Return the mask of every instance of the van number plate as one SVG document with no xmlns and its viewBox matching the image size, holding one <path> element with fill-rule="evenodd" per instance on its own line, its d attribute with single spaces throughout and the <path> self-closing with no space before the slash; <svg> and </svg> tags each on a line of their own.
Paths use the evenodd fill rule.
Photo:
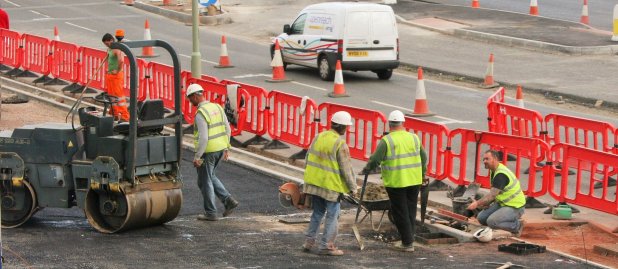
<svg viewBox="0 0 618 269">
<path fill-rule="evenodd" d="M 368 57 L 368 51 L 348 51 L 347 54 L 348 57 Z"/>
</svg>

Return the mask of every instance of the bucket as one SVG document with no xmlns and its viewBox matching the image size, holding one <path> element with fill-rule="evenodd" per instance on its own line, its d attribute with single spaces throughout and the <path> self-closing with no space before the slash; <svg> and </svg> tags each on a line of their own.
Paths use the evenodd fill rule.
<svg viewBox="0 0 618 269">
<path fill-rule="evenodd" d="M 462 215 L 466 216 L 469 214 L 467 208 L 470 203 L 471 205 L 472 200 L 468 197 L 465 198 L 461 197 L 454 197 L 452 200 L 452 204 L 453 212 Z"/>
<path fill-rule="evenodd" d="M 566 205 L 558 205 L 552 209 L 552 217 L 553 219 L 562 220 L 570 220 L 572 217 L 572 210 L 570 206 Z"/>
</svg>

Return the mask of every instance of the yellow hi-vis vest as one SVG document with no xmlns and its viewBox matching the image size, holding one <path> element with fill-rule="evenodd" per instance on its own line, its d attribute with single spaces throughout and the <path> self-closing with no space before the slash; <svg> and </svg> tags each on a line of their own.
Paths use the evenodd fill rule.
<svg viewBox="0 0 618 269">
<path fill-rule="evenodd" d="M 492 183 L 495 176 L 501 173 L 507 176 L 509 180 L 509 184 L 496 196 L 496 201 L 502 206 L 507 206 L 515 208 L 520 208 L 525 205 L 526 199 L 524 194 L 520 187 L 519 182 L 514 174 L 507 167 L 500 163 L 497 169 L 491 176 Z"/>
<path fill-rule="evenodd" d="M 381 164 L 383 182 L 385 187 L 400 188 L 422 184 L 422 163 L 420 155 L 420 144 L 418 136 L 403 130 L 392 132 L 382 138 L 387 146 L 387 152 L 385 157 Z"/>
<path fill-rule="evenodd" d="M 224 112 L 222 108 L 218 104 L 209 102 L 199 106 L 196 116 L 201 115 L 204 117 L 208 125 L 208 142 L 204 153 L 217 152 L 229 147 L 229 140 L 225 129 Z M 194 146 L 197 150 L 199 143 L 198 127 L 194 124 Z"/>
<path fill-rule="evenodd" d="M 319 134 L 309 149 L 305 167 L 304 178 L 305 183 L 320 187 L 340 193 L 348 193 L 349 191 L 346 182 L 342 179 L 339 165 L 337 161 L 337 151 L 343 146 L 345 142 L 335 130 L 328 130 Z"/>
</svg>

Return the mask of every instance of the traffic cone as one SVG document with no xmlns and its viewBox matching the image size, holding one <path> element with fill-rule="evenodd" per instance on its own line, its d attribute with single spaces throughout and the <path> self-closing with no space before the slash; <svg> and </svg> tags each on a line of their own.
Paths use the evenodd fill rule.
<svg viewBox="0 0 618 269">
<path fill-rule="evenodd" d="M 125 5 L 129 6 L 133 6 L 134 2 L 134 0 L 125 0 L 124 3 Z"/>
<path fill-rule="evenodd" d="M 480 7 L 479 0 L 473 0 L 472 3 L 472 8 L 478 8 Z"/>
<path fill-rule="evenodd" d="M 221 51 L 220 55 L 219 64 L 214 67 L 217 68 L 230 68 L 235 66 L 231 65 L 230 66 L 230 61 L 228 55 L 226 43 L 226 37 L 224 36 L 222 36 L 221 41 Z"/>
<path fill-rule="evenodd" d="M 336 67 L 334 82 L 334 87 L 333 92 L 329 93 L 328 96 L 331 97 L 347 97 L 350 95 L 347 95 L 345 89 L 343 80 L 342 69 L 340 60 L 337 60 Z"/>
<path fill-rule="evenodd" d="M 524 107 L 523 93 L 521 85 L 517 85 L 517 87 L 516 98 L 518 107 L 524 108 L 525 106 Z"/>
<path fill-rule="evenodd" d="M 291 80 L 289 80 L 285 78 L 285 72 L 283 67 L 283 63 L 281 53 L 281 49 L 279 44 L 278 39 L 275 41 L 275 45 L 273 58 L 270 65 L 272 68 L 272 78 L 265 81 L 270 82 L 287 82 Z"/>
<path fill-rule="evenodd" d="M 586 0 L 584 0 L 583 4 L 581 17 L 580 22 L 587 25 L 589 24 L 588 4 L 588 1 Z"/>
<path fill-rule="evenodd" d="M 60 41 L 59 33 L 58 30 L 57 26 L 54 26 L 54 40 L 56 41 Z"/>
<path fill-rule="evenodd" d="M 618 5 L 617 3 L 614 7 L 613 14 L 613 34 L 611 40 L 614 41 L 618 41 Z"/>
<path fill-rule="evenodd" d="M 536 16 L 539 15 L 538 10 L 538 4 L 537 0 L 531 0 L 530 5 L 530 10 L 529 14 L 532 15 Z"/>
<path fill-rule="evenodd" d="M 137 57 L 144 58 L 149 58 L 156 57 L 159 55 L 155 55 L 154 52 L 153 48 L 150 46 L 146 46 L 148 47 L 142 47 L 142 55 L 141 55 Z M 151 40 L 151 34 L 150 30 L 149 21 L 146 19 L 145 23 L 144 40 Z"/>
<path fill-rule="evenodd" d="M 493 77 L 494 67 L 494 58 L 493 54 L 494 53 L 490 54 L 489 63 L 486 73 L 485 78 L 483 83 L 481 83 L 480 87 L 486 89 L 493 88 L 498 86 L 498 83 L 495 82 Z"/>
<path fill-rule="evenodd" d="M 418 77 L 416 91 L 414 110 L 412 115 L 410 116 L 417 117 L 432 116 L 436 114 L 431 112 L 430 113 L 428 106 L 425 90 L 425 86 L 423 76 L 423 71 L 422 67 L 418 67 Z"/>
</svg>

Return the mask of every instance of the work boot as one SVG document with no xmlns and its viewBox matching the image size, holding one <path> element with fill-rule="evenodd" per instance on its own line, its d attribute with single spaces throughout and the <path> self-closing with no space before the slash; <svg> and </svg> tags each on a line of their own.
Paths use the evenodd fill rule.
<svg viewBox="0 0 618 269">
<path fill-rule="evenodd" d="M 214 215 L 206 214 L 201 214 L 197 216 L 198 221 L 199 220 L 206 221 L 217 221 L 220 219 Z"/>
<path fill-rule="evenodd" d="M 413 243 L 412 243 L 408 245 L 404 245 L 401 241 L 395 243 L 390 246 L 391 249 L 404 252 L 414 252 L 414 248 Z"/>
<path fill-rule="evenodd" d="M 336 256 L 340 256 L 344 255 L 344 252 L 342 250 L 335 248 L 331 249 L 321 249 L 318 251 L 318 255 L 323 255 Z"/>
<path fill-rule="evenodd" d="M 230 196 L 230 197 L 227 198 L 224 203 L 225 209 L 224 213 L 223 211 L 223 216 L 225 217 L 231 214 L 236 207 L 238 207 L 239 204 L 240 203 Z"/>
<path fill-rule="evenodd" d="M 305 252 L 310 252 L 313 247 L 314 247 L 315 243 L 315 241 L 313 240 L 306 240 L 304 244 L 302 246 L 302 250 Z"/>
</svg>

